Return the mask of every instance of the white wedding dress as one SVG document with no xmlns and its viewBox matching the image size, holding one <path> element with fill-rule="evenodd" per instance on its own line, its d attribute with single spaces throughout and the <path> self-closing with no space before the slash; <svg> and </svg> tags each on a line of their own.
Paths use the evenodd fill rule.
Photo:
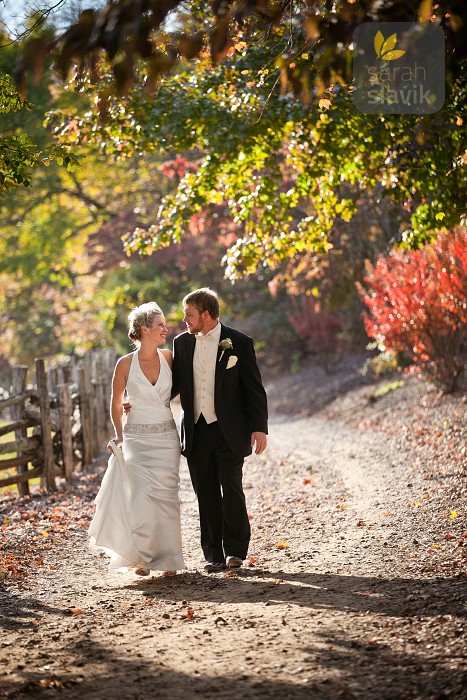
<svg viewBox="0 0 467 700">
<path fill-rule="evenodd" d="M 169 365 L 162 352 L 158 351 L 160 362 L 160 374 L 154 386 L 141 371 L 137 350 L 133 354 L 126 389 L 131 408 L 124 426 L 122 449 L 114 448 L 96 500 L 96 511 L 89 530 L 91 545 L 102 549 L 110 556 L 109 569 L 142 568 L 154 570 L 179 570 L 185 568 L 182 551 L 180 516 L 179 481 L 180 442 L 170 406 L 172 375 Z"/>
</svg>

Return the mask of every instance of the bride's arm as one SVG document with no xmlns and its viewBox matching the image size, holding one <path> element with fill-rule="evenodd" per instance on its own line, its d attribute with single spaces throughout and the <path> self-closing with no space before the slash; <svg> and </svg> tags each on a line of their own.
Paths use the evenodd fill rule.
<svg viewBox="0 0 467 700">
<path fill-rule="evenodd" d="M 129 362 L 127 355 L 118 361 L 115 368 L 112 384 L 112 391 L 110 407 L 110 413 L 111 419 L 115 432 L 115 437 L 111 440 L 115 444 L 120 444 L 123 440 L 123 408 L 124 394 L 131 358 Z M 109 444 L 107 449 L 111 449 Z"/>
</svg>

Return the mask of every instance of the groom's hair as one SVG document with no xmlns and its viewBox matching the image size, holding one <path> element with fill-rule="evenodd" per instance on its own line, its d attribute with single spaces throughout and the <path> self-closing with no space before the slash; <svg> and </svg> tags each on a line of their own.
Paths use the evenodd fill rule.
<svg viewBox="0 0 467 700">
<path fill-rule="evenodd" d="M 183 302 L 184 305 L 191 304 L 195 306 L 200 313 L 208 311 L 212 319 L 218 320 L 219 316 L 219 301 L 216 292 L 206 287 L 195 290 L 184 297 Z"/>
</svg>

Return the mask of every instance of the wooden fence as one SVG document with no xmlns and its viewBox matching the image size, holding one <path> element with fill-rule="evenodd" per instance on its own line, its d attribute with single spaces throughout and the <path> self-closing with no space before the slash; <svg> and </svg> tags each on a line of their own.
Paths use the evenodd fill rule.
<svg viewBox="0 0 467 700">
<path fill-rule="evenodd" d="M 56 489 L 56 476 L 62 476 L 69 482 L 76 468 L 85 469 L 101 451 L 111 431 L 109 408 L 112 376 L 116 358 L 114 349 L 88 351 L 83 357 L 71 356 L 57 363 L 40 358 L 35 361 L 35 376 L 33 385 L 28 385 L 28 367 L 20 366 L 13 368 L 11 392 L 9 397 L 0 401 L 0 417 L 4 418 L 9 413 L 7 423 L 0 427 L 0 436 L 14 433 L 15 439 L 0 445 L 0 472 L 7 469 L 16 468 L 16 474 L 0 479 L 0 488 L 17 483 L 19 495 L 29 495 L 29 479 L 40 476 L 42 486 L 49 491 Z"/>
</svg>

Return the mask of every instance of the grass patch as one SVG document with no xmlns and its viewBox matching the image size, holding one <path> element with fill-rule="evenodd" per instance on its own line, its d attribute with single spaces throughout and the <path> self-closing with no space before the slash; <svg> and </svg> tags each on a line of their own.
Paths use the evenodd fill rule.
<svg viewBox="0 0 467 700">
<path fill-rule="evenodd" d="M 403 387 L 405 383 L 404 380 L 399 380 L 390 382 L 383 385 L 374 391 L 372 395 L 373 398 L 376 399 L 380 398 L 391 392 Z"/>
</svg>

